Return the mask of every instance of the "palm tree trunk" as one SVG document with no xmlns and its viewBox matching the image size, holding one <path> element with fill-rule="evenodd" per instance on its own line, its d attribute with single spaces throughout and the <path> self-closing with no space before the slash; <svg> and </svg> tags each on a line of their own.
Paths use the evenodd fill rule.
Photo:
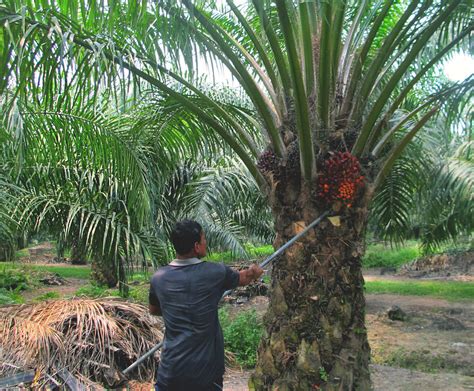
<svg viewBox="0 0 474 391">
<path fill-rule="evenodd" d="M 100 285 L 105 285 L 111 288 L 115 287 L 118 281 L 117 274 L 114 262 L 105 256 L 99 257 L 97 256 L 93 258 L 91 266 L 91 279 L 96 282 Z"/>
<path fill-rule="evenodd" d="M 4 243 L 0 244 L 0 262 L 5 262 L 5 261 L 9 262 L 13 260 L 15 255 L 15 249 L 13 243 L 9 242 Z"/>
<path fill-rule="evenodd" d="M 87 253 L 84 248 L 82 244 L 76 239 L 75 238 L 72 242 L 71 247 L 71 264 L 76 265 L 87 265 Z"/>
<path fill-rule="evenodd" d="M 368 369 L 370 353 L 364 318 L 365 302 L 363 291 L 364 280 L 361 271 L 361 257 L 364 249 L 363 238 L 367 217 L 366 196 L 358 204 L 350 209 L 342 207 L 340 211 L 340 225 L 336 226 L 327 219 L 292 247 L 274 264 L 269 309 L 264 318 L 266 334 L 259 348 L 257 365 L 249 383 L 251 390 L 311 390 L 315 389 L 334 390 L 370 390 L 370 375 Z M 274 244 L 278 248 L 323 212 L 322 208 L 312 203 L 309 191 L 299 191 L 295 184 L 285 183 L 285 189 L 273 196 L 273 212 L 276 217 L 277 238 Z"/>
<path fill-rule="evenodd" d="M 85 247 L 81 241 L 78 237 L 76 237 L 72 240 L 71 247 L 71 259 L 70 257 L 71 264 L 76 265 L 86 265 L 87 263 L 87 253 Z"/>
</svg>

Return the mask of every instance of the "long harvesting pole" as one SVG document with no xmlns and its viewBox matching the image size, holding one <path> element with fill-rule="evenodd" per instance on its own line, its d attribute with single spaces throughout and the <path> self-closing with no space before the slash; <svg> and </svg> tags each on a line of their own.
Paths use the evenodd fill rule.
<svg viewBox="0 0 474 391">
<path fill-rule="evenodd" d="M 330 211 L 328 210 L 323 213 L 315 220 L 302 231 L 296 235 L 290 240 L 259 264 L 259 267 L 263 268 L 278 257 L 287 249 L 298 240 L 303 236 L 311 229 L 318 225 L 323 219 L 329 215 Z M 123 374 L 127 375 L 126 374 L 131 371 L 139 365 L 145 360 L 152 355 L 163 346 L 163 340 L 160 342 L 123 371 Z M 223 295 L 222 298 L 230 294 L 233 290 L 226 290 Z"/>
</svg>

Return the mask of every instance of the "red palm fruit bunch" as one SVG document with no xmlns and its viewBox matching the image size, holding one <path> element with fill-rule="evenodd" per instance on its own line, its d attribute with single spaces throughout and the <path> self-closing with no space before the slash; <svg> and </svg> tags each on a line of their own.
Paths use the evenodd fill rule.
<svg viewBox="0 0 474 391">
<path fill-rule="evenodd" d="M 358 188 L 362 185 L 364 178 L 361 174 L 361 167 L 357 158 L 348 152 L 336 152 L 331 157 L 324 161 L 318 180 L 317 194 L 319 198 L 329 203 L 339 200 L 343 202 L 348 207 L 350 207 L 355 197 Z"/>
</svg>

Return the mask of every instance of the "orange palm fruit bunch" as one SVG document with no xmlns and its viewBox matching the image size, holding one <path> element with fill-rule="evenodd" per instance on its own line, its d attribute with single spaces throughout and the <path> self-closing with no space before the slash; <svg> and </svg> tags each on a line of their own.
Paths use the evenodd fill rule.
<svg viewBox="0 0 474 391">
<path fill-rule="evenodd" d="M 317 197 L 326 202 L 331 203 L 337 200 L 344 202 L 347 207 L 351 207 L 354 199 L 357 193 L 358 188 L 363 184 L 364 178 L 361 174 L 361 167 L 357 158 L 348 152 L 335 152 L 324 162 L 318 178 Z"/>
</svg>

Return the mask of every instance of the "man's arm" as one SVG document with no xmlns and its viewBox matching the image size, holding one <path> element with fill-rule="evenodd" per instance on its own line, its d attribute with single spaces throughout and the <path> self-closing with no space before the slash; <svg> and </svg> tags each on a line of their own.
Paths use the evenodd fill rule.
<svg viewBox="0 0 474 391">
<path fill-rule="evenodd" d="M 249 268 L 241 271 L 239 271 L 239 286 L 243 286 L 248 285 L 252 282 L 256 280 L 261 276 L 264 271 L 264 270 L 257 265 L 256 264 L 252 264 Z"/>
<path fill-rule="evenodd" d="M 153 289 L 153 287 L 150 283 L 149 300 L 149 311 L 151 315 L 161 316 L 162 312 L 159 300 Z"/>
</svg>

